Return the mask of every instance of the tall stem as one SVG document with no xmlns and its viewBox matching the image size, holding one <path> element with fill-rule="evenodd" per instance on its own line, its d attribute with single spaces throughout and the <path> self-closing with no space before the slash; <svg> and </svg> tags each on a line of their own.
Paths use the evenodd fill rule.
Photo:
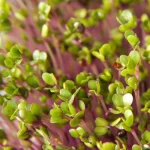
<svg viewBox="0 0 150 150">
<path fill-rule="evenodd" d="M 132 132 L 131 132 L 133 136 L 139 145 L 141 146 L 141 143 L 135 131 L 133 129 Z"/>
<path fill-rule="evenodd" d="M 104 61 L 101 61 L 103 64 L 105 68 L 109 68 L 109 67 L 106 61 L 102 62 Z"/>
<path fill-rule="evenodd" d="M 44 39 L 44 44 L 50 56 L 51 60 L 56 72 L 57 72 L 58 67 L 57 66 L 57 65 L 54 54 L 53 54 L 52 50 L 46 41 Z"/>
<path fill-rule="evenodd" d="M 80 124 L 82 128 L 84 128 L 88 133 L 92 133 L 92 131 L 84 120 L 82 119 Z"/>
<path fill-rule="evenodd" d="M 97 66 L 94 64 L 92 64 L 91 67 L 92 72 L 96 75 L 100 74 L 99 73 Z"/>
<path fill-rule="evenodd" d="M 138 88 L 135 92 L 135 97 L 137 109 L 137 112 L 140 120 L 141 115 L 141 111 L 139 110 L 141 110 L 140 99 L 139 89 Z"/>
<path fill-rule="evenodd" d="M 23 1 L 21 0 L 16 0 L 19 5 L 23 8 L 26 9 L 26 7 Z"/>
<path fill-rule="evenodd" d="M 140 119 L 141 116 L 141 110 L 140 112 L 141 108 L 140 99 L 139 87 L 136 91 L 135 89 L 135 96 L 137 109 L 138 115 Z M 135 77 L 136 75 L 137 80 L 139 80 L 139 67 L 137 64 L 136 68 L 136 72 Z"/>
<path fill-rule="evenodd" d="M 99 99 L 101 103 L 104 110 L 105 114 L 106 115 L 108 111 L 104 101 L 102 97 L 100 96 L 98 96 Z"/>
<path fill-rule="evenodd" d="M 54 35 L 52 35 L 52 37 L 56 51 L 56 52 L 60 66 L 61 66 L 61 69 L 64 73 L 64 67 L 62 58 L 60 48 L 59 50 L 58 44 Z"/>
</svg>

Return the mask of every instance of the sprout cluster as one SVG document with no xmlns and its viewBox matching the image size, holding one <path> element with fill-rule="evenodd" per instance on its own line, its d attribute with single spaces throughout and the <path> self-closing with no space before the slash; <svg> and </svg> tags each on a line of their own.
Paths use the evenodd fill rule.
<svg viewBox="0 0 150 150">
<path fill-rule="evenodd" d="M 86 150 L 90 149 L 97 150 L 150 150 L 150 125 L 149 121 L 150 105 L 149 62 L 150 64 L 150 1 L 138 0 L 60 0 L 26 0 L 0 0 L 0 149 L 5 150 L 26 150 L 30 149 L 37 150 L 41 149 L 46 150 Z"/>
</svg>

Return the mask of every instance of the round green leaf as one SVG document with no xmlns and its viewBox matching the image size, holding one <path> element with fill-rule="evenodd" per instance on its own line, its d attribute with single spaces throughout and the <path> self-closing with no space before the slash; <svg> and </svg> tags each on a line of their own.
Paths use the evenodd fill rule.
<svg viewBox="0 0 150 150">
<path fill-rule="evenodd" d="M 116 94 L 123 94 L 124 90 L 123 88 L 118 86 L 116 89 Z"/>
<path fill-rule="evenodd" d="M 100 79 L 106 82 L 110 82 L 112 78 L 112 70 L 109 69 L 105 69 L 104 72 L 101 73 L 99 77 L 100 77 Z"/>
<path fill-rule="evenodd" d="M 18 109 L 21 110 L 25 110 L 27 103 L 24 99 L 18 106 Z"/>
<path fill-rule="evenodd" d="M 100 150 L 115 150 L 115 146 L 116 146 L 114 143 L 110 142 L 106 142 L 102 145 L 102 149 Z"/>
<path fill-rule="evenodd" d="M 116 20 L 117 18 L 117 21 L 121 24 L 125 24 L 129 22 L 133 17 L 132 13 L 130 13 L 132 12 L 128 10 L 124 10 L 117 16 Z"/>
<path fill-rule="evenodd" d="M 62 102 L 60 106 L 62 111 L 63 111 L 64 114 L 70 114 L 69 107 L 68 108 L 68 103 L 66 102 Z"/>
<path fill-rule="evenodd" d="M 127 109 L 124 113 L 124 115 L 126 119 L 126 124 L 129 128 L 130 127 L 133 125 L 134 117 L 132 111 L 128 109 L 128 111 Z"/>
<path fill-rule="evenodd" d="M 69 100 L 69 104 L 73 104 L 74 101 L 76 96 L 80 90 L 82 88 L 79 87 L 72 95 L 70 99 Z"/>
<path fill-rule="evenodd" d="M 20 130 L 19 131 L 17 134 L 17 137 L 20 139 L 27 139 L 29 137 L 29 133 L 27 132 L 27 128 L 24 124 L 24 123 L 21 122 L 19 125 Z"/>
<path fill-rule="evenodd" d="M 122 64 L 126 66 L 128 63 L 128 56 L 124 55 L 121 55 L 120 58 L 121 65 Z"/>
<path fill-rule="evenodd" d="M 71 127 L 75 127 L 78 126 L 81 120 L 78 118 L 74 118 L 69 122 L 71 123 L 69 123 Z"/>
<path fill-rule="evenodd" d="M 40 105 L 35 103 L 33 104 L 32 104 L 31 108 L 31 112 L 36 118 L 41 119 L 42 115 L 42 109 Z"/>
<path fill-rule="evenodd" d="M 133 75 L 134 74 L 134 70 L 127 68 L 123 70 L 122 69 L 121 74 L 122 76 Z"/>
<path fill-rule="evenodd" d="M 35 60 L 39 60 L 40 52 L 39 50 L 35 50 L 33 53 L 33 59 Z"/>
<path fill-rule="evenodd" d="M 150 107 L 150 101 L 146 102 L 146 103 L 144 107 L 141 111 L 148 111 Z"/>
<path fill-rule="evenodd" d="M 125 33 L 125 38 L 126 38 L 130 35 L 134 35 L 136 34 L 132 31 L 134 30 L 126 30 Z"/>
<path fill-rule="evenodd" d="M 19 92 L 23 98 L 28 98 L 29 93 L 28 89 L 23 86 L 20 86 L 19 88 Z"/>
<path fill-rule="evenodd" d="M 139 52 L 138 52 L 134 50 L 132 51 L 131 51 L 129 55 L 132 60 L 133 60 L 135 64 L 138 64 L 140 60 L 140 57 Z"/>
<path fill-rule="evenodd" d="M 99 118 L 96 118 L 95 122 L 96 126 L 100 127 L 104 127 L 108 126 L 108 124 L 107 120 L 106 120 L 102 118 L 98 117 Z"/>
<path fill-rule="evenodd" d="M 28 76 L 26 80 L 27 84 L 33 88 L 35 88 L 39 86 L 40 84 L 40 82 L 37 76 L 33 75 L 29 76 Z"/>
<path fill-rule="evenodd" d="M 123 99 L 122 95 L 120 94 L 114 94 L 112 98 L 112 100 L 115 106 L 117 107 L 120 106 L 118 107 L 123 107 L 124 106 Z"/>
<path fill-rule="evenodd" d="M 10 94 L 11 95 L 16 95 L 18 93 L 18 89 L 15 84 L 11 83 L 9 83 L 4 89 L 6 93 Z"/>
<path fill-rule="evenodd" d="M 44 2 L 40 2 L 38 6 L 38 9 L 42 12 L 48 14 L 49 14 L 51 8 L 48 4 Z"/>
<path fill-rule="evenodd" d="M 52 116 L 50 120 L 51 123 L 59 123 L 60 122 L 62 118 L 60 116 L 56 117 L 54 117 Z"/>
<path fill-rule="evenodd" d="M 14 61 L 10 58 L 8 58 L 10 57 L 6 58 L 4 62 L 6 67 L 11 68 L 15 67 L 14 66 Z"/>
<path fill-rule="evenodd" d="M 14 14 L 17 19 L 21 21 L 25 21 L 25 20 L 27 16 L 27 12 L 23 9 L 22 9 L 18 11 L 15 11 L 15 14 Z"/>
<path fill-rule="evenodd" d="M 62 118 L 60 118 L 57 123 L 60 125 L 64 125 L 69 122 L 67 121 L 69 120 Z M 51 123 L 52 123 L 52 122 L 51 121 Z"/>
<path fill-rule="evenodd" d="M 132 147 L 132 150 L 142 150 L 142 148 L 138 145 L 134 144 Z"/>
<path fill-rule="evenodd" d="M 75 118 L 79 118 L 79 119 L 83 117 L 84 115 L 84 111 L 79 111 L 75 116 Z"/>
<path fill-rule="evenodd" d="M 135 91 L 137 89 L 138 83 L 138 79 L 137 81 L 136 77 L 132 76 L 134 77 L 130 77 L 127 81 L 128 85 L 134 89 Z"/>
<path fill-rule="evenodd" d="M 2 111 L 3 114 L 9 117 L 12 115 L 17 108 L 17 104 L 12 100 L 8 100 L 10 101 L 6 101 L 8 102 L 3 106 Z"/>
<path fill-rule="evenodd" d="M 49 32 L 49 28 L 47 24 L 44 24 L 42 27 L 41 36 L 44 38 L 48 37 Z"/>
<path fill-rule="evenodd" d="M 86 134 L 85 130 L 83 128 L 79 127 L 76 129 L 76 130 L 80 136 L 82 136 Z"/>
<path fill-rule="evenodd" d="M 117 86 L 118 85 L 113 83 L 111 84 L 110 84 L 108 88 L 110 93 L 112 94 L 115 93 Z"/>
<path fill-rule="evenodd" d="M 99 136 L 105 135 L 108 131 L 109 130 L 105 127 L 96 127 L 94 130 L 94 134 L 95 132 L 96 136 L 100 137 Z"/>
<path fill-rule="evenodd" d="M 72 93 L 67 89 L 61 89 L 60 91 L 60 95 L 63 97 L 67 98 L 67 99 L 71 97 L 72 95 Z"/>
<path fill-rule="evenodd" d="M 87 147 L 92 148 L 95 146 L 90 143 L 86 142 L 83 143 L 87 146 Z"/>
<path fill-rule="evenodd" d="M 134 60 L 129 57 L 129 61 L 127 65 L 127 69 L 130 70 L 131 70 L 135 71 L 136 63 L 135 65 Z"/>
<path fill-rule="evenodd" d="M 46 103 L 47 99 L 47 96 L 46 95 L 42 95 L 39 99 L 42 103 Z"/>
<path fill-rule="evenodd" d="M 45 52 L 41 52 L 40 55 L 39 59 L 42 61 L 46 61 L 47 59 L 47 53 Z"/>
<path fill-rule="evenodd" d="M 37 61 L 46 61 L 47 57 L 47 53 L 45 52 L 40 52 L 39 50 L 35 50 L 33 53 L 33 59 Z"/>
<path fill-rule="evenodd" d="M 126 86 L 126 88 L 124 92 L 125 93 L 132 93 L 132 88 L 130 86 Z"/>
<path fill-rule="evenodd" d="M 79 100 L 79 107 L 81 110 L 85 110 L 85 105 L 83 101 L 81 100 Z"/>
<path fill-rule="evenodd" d="M 28 112 L 25 110 L 24 109 L 20 109 L 19 111 L 19 115 L 21 118 L 25 118 L 25 117 Z"/>
<path fill-rule="evenodd" d="M 142 139 L 148 142 L 150 142 L 150 131 L 146 130 L 142 135 Z"/>
<path fill-rule="evenodd" d="M 92 55 L 93 55 L 102 61 L 105 61 L 105 57 L 103 55 L 96 51 L 92 51 Z"/>
<path fill-rule="evenodd" d="M 18 78 L 21 76 L 21 70 L 18 68 L 12 68 L 10 73 L 13 77 Z"/>
<path fill-rule="evenodd" d="M 55 77 L 51 72 L 51 74 L 49 73 L 43 73 L 42 76 L 42 78 L 45 82 L 46 83 L 53 86 L 57 84 L 57 81 Z"/>
<path fill-rule="evenodd" d="M 84 73 L 83 72 L 79 74 L 76 76 L 76 81 L 78 84 L 82 84 L 85 79 L 86 81 L 86 77 Z"/>
<path fill-rule="evenodd" d="M 13 58 L 17 58 L 21 56 L 22 52 L 21 48 L 17 45 L 13 45 L 15 46 L 12 46 L 9 53 L 8 54 L 9 57 Z"/>
<path fill-rule="evenodd" d="M 34 115 L 29 112 L 28 112 L 26 113 L 25 114 L 24 119 L 25 123 L 33 124 L 32 123 L 37 120 L 34 116 Z"/>
<path fill-rule="evenodd" d="M 79 136 L 78 132 L 74 129 L 70 129 L 69 132 L 72 137 L 76 138 L 80 137 Z"/>
<path fill-rule="evenodd" d="M 73 89 L 75 85 L 74 86 L 74 82 L 70 80 L 66 80 L 63 84 L 63 88 L 66 89 Z"/>
<path fill-rule="evenodd" d="M 127 38 L 128 42 L 133 46 L 136 46 L 139 42 L 139 40 L 137 36 L 133 35 L 129 35 Z"/>
<path fill-rule="evenodd" d="M 57 108 L 54 108 L 50 110 L 50 115 L 53 117 L 58 117 L 62 116 L 62 112 L 61 109 Z"/>
<path fill-rule="evenodd" d="M 96 138 L 92 135 L 90 135 L 88 139 L 88 140 L 93 146 L 96 145 Z"/>
<path fill-rule="evenodd" d="M 48 20 L 48 18 L 51 8 L 51 6 L 44 2 L 40 2 L 38 6 L 39 11 L 40 19 L 44 20 Z"/>
<path fill-rule="evenodd" d="M 70 113 L 74 116 L 76 115 L 76 111 L 75 107 L 71 104 L 68 105 Z"/>
<path fill-rule="evenodd" d="M 118 117 L 120 118 L 118 118 L 110 124 L 112 125 L 110 126 L 115 126 L 116 125 L 120 122 L 122 118 Z"/>
<path fill-rule="evenodd" d="M 8 77 L 10 74 L 10 70 L 6 69 L 4 71 L 3 69 L 1 73 L 3 77 Z"/>
<path fill-rule="evenodd" d="M 100 48 L 99 52 L 104 56 L 105 56 L 105 57 L 110 55 L 111 53 L 111 48 L 110 44 L 105 44 Z"/>
<path fill-rule="evenodd" d="M 96 91 L 97 89 L 97 85 L 95 80 L 90 80 L 88 83 L 88 85 L 89 89 L 94 90 Z"/>
</svg>

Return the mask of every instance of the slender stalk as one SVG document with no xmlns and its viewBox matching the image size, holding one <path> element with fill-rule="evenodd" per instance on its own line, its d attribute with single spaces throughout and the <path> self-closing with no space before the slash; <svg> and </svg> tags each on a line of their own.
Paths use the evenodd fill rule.
<svg viewBox="0 0 150 150">
<path fill-rule="evenodd" d="M 141 116 L 141 110 L 140 112 L 141 108 L 140 99 L 139 87 L 136 91 L 135 89 L 135 97 L 137 109 L 138 115 L 140 119 Z M 137 80 L 139 80 L 139 68 L 138 67 L 140 66 L 136 66 L 136 72 L 135 77 L 136 75 Z"/>
<path fill-rule="evenodd" d="M 31 143 L 31 147 L 36 150 L 38 150 L 38 145 L 35 144 L 35 141 L 32 141 L 31 139 L 27 140 Z"/>
<path fill-rule="evenodd" d="M 140 120 L 141 115 L 141 111 L 139 110 L 141 110 L 140 99 L 139 89 L 138 88 L 135 92 L 135 97 L 137 109 L 137 112 Z"/>
<path fill-rule="evenodd" d="M 100 96 L 98 96 L 98 98 L 100 101 L 104 110 L 105 114 L 106 115 L 108 111 L 108 110 L 102 97 Z"/>
<path fill-rule="evenodd" d="M 84 120 L 82 119 L 80 124 L 82 128 L 84 128 L 88 133 L 92 133 L 92 131 Z"/>
<path fill-rule="evenodd" d="M 57 27 L 61 33 L 64 34 L 65 30 L 61 24 L 58 23 L 60 22 L 59 16 L 55 12 L 51 12 L 52 15 L 52 17 L 56 19 L 56 21 L 55 21 L 55 27 Z M 49 23 L 51 23 L 49 22 Z M 50 25 L 50 24 L 49 25 Z"/>
<path fill-rule="evenodd" d="M 98 75 L 99 73 L 97 66 L 94 64 L 92 64 L 91 67 L 91 69 L 95 75 Z"/>
<path fill-rule="evenodd" d="M 23 1 L 21 0 L 16 0 L 19 5 L 23 8 L 26 9 L 26 7 Z"/>
<path fill-rule="evenodd" d="M 60 66 L 61 66 L 61 69 L 64 73 L 64 67 L 62 58 L 60 49 L 59 49 L 56 39 L 54 35 L 52 35 L 52 37 L 56 51 L 56 52 Z"/>
<path fill-rule="evenodd" d="M 133 129 L 132 132 L 131 132 L 133 136 L 139 145 L 141 146 L 141 143 L 135 131 Z"/>
<path fill-rule="evenodd" d="M 104 61 L 101 61 L 103 64 L 105 68 L 109 68 L 107 62 L 106 61 L 102 62 Z"/>
<path fill-rule="evenodd" d="M 106 20 L 104 22 L 107 29 L 106 31 L 110 31 L 111 29 L 111 25 L 106 17 Z"/>
<path fill-rule="evenodd" d="M 56 72 L 57 72 L 58 66 L 57 67 L 57 62 L 56 62 L 54 54 L 53 55 L 52 50 L 46 41 L 44 39 L 44 45 L 46 48 L 50 56 L 51 60 Z"/>
</svg>

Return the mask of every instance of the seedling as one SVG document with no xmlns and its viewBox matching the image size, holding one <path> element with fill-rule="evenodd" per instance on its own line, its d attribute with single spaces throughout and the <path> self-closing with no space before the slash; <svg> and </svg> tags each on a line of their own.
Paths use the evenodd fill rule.
<svg viewBox="0 0 150 150">
<path fill-rule="evenodd" d="M 68 0 L 27 1 L 19 0 L 0 0 L 0 73 L 0 104 L 1 108 L 0 119 L 0 149 L 9 150 L 24 148 L 22 149 L 65 150 L 86 150 L 90 149 L 97 150 L 146 150 L 150 149 L 150 132 L 149 124 L 150 104 L 149 73 L 150 53 L 150 23 L 149 10 L 150 1 L 134 0 L 105 0 L 101 1 L 83 0 L 78 0 L 74 1 Z"/>
</svg>

